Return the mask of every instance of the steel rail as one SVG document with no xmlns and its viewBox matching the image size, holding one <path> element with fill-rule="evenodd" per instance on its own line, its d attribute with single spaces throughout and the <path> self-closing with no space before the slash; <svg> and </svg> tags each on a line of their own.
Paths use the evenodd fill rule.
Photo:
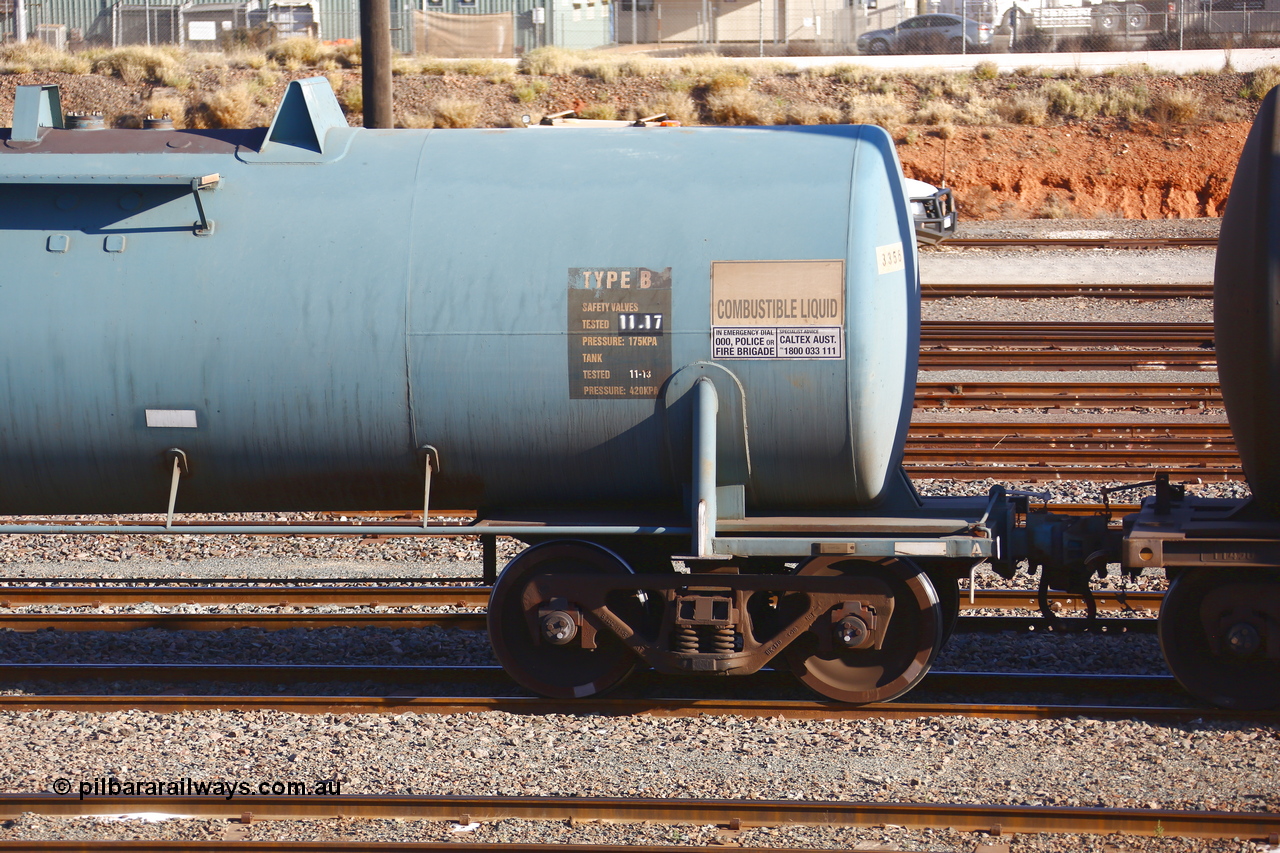
<svg viewBox="0 0 1280 853">
<path fill-rule="evenodd" d="M 430 627 L 451 630 L 487 631 L 487 613 L 479 611 L 471 613 L 377 613 L 370 614 L 242 613 L 146 613 L 0 614 L 0 630 L 28 633 L 44 630 L 71 632 L 126 632 L 145 629 L 214 632 L 235 629 L 253 629 L 267 631 L 342 628 L 420 629 Z M 1036 617 L 993 617 L 985 616 L 961 621 L 956 630 L 963 632 L 997 632 L 1009 630 L 1033 630 L 1044 621 Z M 1095 626 L 1100 631 L 1138 630 L 1137 624 L 1144 620 L 1127 618 Z M 1064 618 L 1065 630 L 1078 630 L 1084 627 Z"/>
<path fill-rule="evenodd" d="M 921 348 L 926 349 L 942 346 L 957 348 L 991 347 L 998 348 L 1027 347 L 1042 349 L 1050 347 L 1089 347 L 1104 346 L 1160 348 L 1195 348 L 1212 351 L 1214 343 L 1213 323 L 1052 322 L 990 321 L 923 321 L 921 325 Z"/>
<path fill-rule="evenodd" d="M 1213 371 L 1217 369 L 1216 357 L 1211 350 L 1107 350 L 1063 349 L 1033 350 L 923 349 L 919 356 L 919 369 L 924 370 L 1124 370 L 1140 370 Z"/>
<path fill-rule="evenodd" d="M 486 630 L 486 613 L 375 613 L 371 614 L 295 613 L 203 613 L 23 614 L 0 614 L 0 630 L 27 632 L 54 630 L 73 632 L 124 632 L 149 629 L 216 632 L 231 629 L 256 629 L 270 631 L 298 629 L 356 628 L 414 629 L 432 627 L 456 630 Z"/>
<path fill-rule="evenodd" d="M 225 840 L 202 840 L 198 841 L 125 839 L 82 841 L 50 840 L 22 841 L 0 840 L 0 851 L 27 851 L 31 853 L 95 853 L 100 850 L 115 853 L 186 853 L 191 850 L 206 853 L 247 853 L 251 851 L 279 851 L 286 853 L 562 853 L 569 849 L 576 853 L 707 853 L 708 846 L 631 844 L 621 845 L 577 841 L 567 841 L 560 844 L 474 841 L 454 842 L 435 842 L 413 841 L 379 842 L 347 840 L 315 841 L 250 841 L 228 835 Z M 731 849 L 736 853 L 813 853 L 813 848 L 746 847 L 733 843 Z M 906 848 L 883 846 L 866 849 L 875 853 L 907 853 Z M 726 828 L 720 832 L 727 838 L 734 833 Z M 228 834 L 239 827 L 227 827 Z"/>
<path fill-rule="evenodd" d="M 1217 237 L 1121 238 L 972 238 L 951 238 L 945 241 L 944 248 L 990 249 L 1007 248 L 1033 248 L 1056 249 L 1062 248 L 1113 249 L 1146 249 L 1216 247 L 1218 242 Z"/>
<path fill-rule="evenodd" d="M 208 711 L 275 711 L 300 714 L 451 714 L 497 712 L 536 716 L 552 714 L 603 716 L 701 716 L 784 717 L 790 719 L 914 719 L 922 717 L 957 716 L 1013 720 L 1040 720 L 1085 717 L 1101 719 L 1136 719 L 1184 722 L 1195 720 L 1254 721 L 1270 724 L 1280 723 L 1280 711 L 1243 712 L 1210 707 L 1142 706 L 1095 704 L 993 704 L 897 701 L 890 703 L 855 705 L 815 700 L 767 700 L 603 697 L 564 701 L 535 697 L 317 696 L 178 695 L 170 691 L 161 695 L 121 694 L 0 694 L 0 712 L 58 711 L 102 713 L 131 710 L 165 713 Z"/>
<path fill-rule="evenodd" d="M 28 587 L 0 587 L 0 608 L 31 606 L 123 606 L 147 603 L 163 606 L 251 604 L 257 606 L 288 606 L 295 607 L 338 606 L 358 607 L 379 606 L 397 607 L 416 606 L 485 606 L 492 588 L 484 586 L 462 588 L 444 587 L 333 587 L 319 588 L 273 587 L 196 587 L 32 586 Z M 996 609 L 1035 608 L 1037 591 L 1033 590 L 999 589 L 975 589 L 973 604 L 966 593 L 961 606 Z M 1100 609 L 1158 609 L 1163 593 L 1096 591 L 1095 598 Z M 1052 592 L 1050 600 L 1070 606 L 1079 596 Z M 1080 505 L 1077 514 L 1095 514 L 1101 511 L 1101 505 Z M 1111 507 L 1117 516 L 1137 510 L 1134 506 L 1118 505 Z M 1051 504 L 1050 509 L 1062 511 Z"/>
<path fill-rule="evenodd" d="M 1083 441 L 1103 441 L 1117 443 L 1180 441 L 1222 442 L 1233 443 L 1232 427 L 1226 422 L 1189 423 L 1179 422 L 1095 423 L 1087 422 L 1033 422 L 1007 421 L 997 422 L 932 421 L 912 423 L 908 441 L 946 441 L 999 439 L 1002 443 L 1017 438 L 1078 442 Z"/>
<path fill-rule="evenodd" d="M 921 284 L 921 296 L 925 300 L 963 297 L 978 298 L 1009 298 L 1028 299 L 1081 297 L 1148 301 L 1168 299 L 1211 299 L 1213 295 L 1213 282 L 1186 282 L 1170 283 L 1148 282 L 1118 283 L 966 283 L 946 281 Z"/>
<path fill-rule="evenodd" d="M 959 464 L 916 464 L 907 466 L 907 470 L 915 479 L 984 480 L 993 478 L 1002 481 L 1014 479 L 1032 482 L 1055 481 L 1102 480 L 1121 482 L 1138 482 L 1151 479 L 1157 471 L 1168 473 L 1174 481 L 1215 482 L 1244 481 L 1244 474 L 1239 467 L 1208 467 L 1197 465 L 1160 465 L 1156 467 L 1136 467 L 1123 465 L 1063 464 L 1004 464 L 990 462 L 979 468 Z"/>
<path fill-rule="evenodd" d="M 0 608 L 38 605 L 75 606 L 116 606 L 148 603 L 165 606 L 242 604 L 271 607 L 311 607 L 326 606 L 367 607 L 444 606 L 471 607 L 487 605 L 491 588 L 487 586 L 461 587 L 391 587 L 355 586 L 346 578 L 342 587 L 244 586 L 195 587 L 56 586 L 0 587 Z"/>
<path fill-rule="evenodd" d="M 953 382 L 921 381 L 916 384 L 915 408 L 1123 408 L 1157 408 L 1190 409 L 1223 408 L 1220 386 L 1215 382 L 1192 385 L 1159 382 L 1107 383 L 1005 382 Z"/>
<path fill-rule="evenodd" d="M 0 818 L 15 819 L 26 813 L 54 816 L 114 815 L 135 812 L 158 812 L 210 819 L 303 819 L 370 818 L 454 821 L 539 820 L 588 820 L 746 826 L 812 825 L 827 826 L 880 826 L 888 824 L 914 829 L 1031 833 L 1123 834 L 1179 837 L 1265 839 L 1280 829 L 1280 813 L 1201 811 L 1034 806 L 782 800 L 716 800 L 696 798 L 505 797 L 360 795 L 299 797 L 281 796 L 88 796 L 84 798 L 43 794 L 0 794 Z"/>
<path fill-rule="evenodd" d="M 0 663 L 0 682 L 137 681 L 176 683 L 278 683 L 301 684 L 351 682 L 374 682 L 384 684 L 488 684 L 490 690 L 516 688 L 504 670 L 497 665 L 345 664 L 92 663 Z M 1029 673 L 934 671 L 926 675 L 916 690 L 972 694 L 986 692 L 1050 692 L 1082 694 L 1130 695 L 1159 693 L 1185 695 L 1172 676 L 1057 673 Z M 767 669 L 736 678 L 744 691 L 765 689 L 775 693 L 779 687 L 797 687 L 794 676 L 787 671 Z M 628 680 L 628 690 L 673 686 L 696 691 L 697 687 L 645 669 Z M 572 700 L 563 706 L 571 711 L 575 706 Z"/>
</svg>

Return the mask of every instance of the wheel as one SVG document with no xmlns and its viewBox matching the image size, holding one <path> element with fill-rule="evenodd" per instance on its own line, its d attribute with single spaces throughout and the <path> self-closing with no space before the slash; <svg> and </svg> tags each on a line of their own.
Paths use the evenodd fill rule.
<svg viewBox="0 0 1280 853">
<path fill-rule="evenodd" d="M 1124 7 L 1124 20 L 1127 31 L 1132 32 L 1144 30 L 1148 27 L 1149 19 L 1149 14 L 1146 8 L 1137 4 L 1129 4 Z"/>
<path fill-rule="evenodd" d="M 883 39 L 877 38 L 872 41 L 869 46 L 868 51 L 871 55 L 884 55 L 889 53 L 889 46 L 887 41 Z"/>
<path fill-rule="evenodd" d="M 585 698 L 613 689 L 629 676 L 639 660 L 625 644 L 612 633 L 602 630 L 595 633 L 594 648 L 584 648 L 580 630 L 567 642 L 557 645 L 537 636 L 537 619 L 527 617 L 524 599 L 525 589 L 533 578 L 551 574 L 630 575 L 632 570 L 615 553 L 598 545 L 583 541 L 557 540 L 527 548 L 503 569 L 491 594 L 487 619 L 489 635 L 497 659 L 515 681 L 538 694 L 557 699 Z M 530 608 L 536 611 L 543 603 L 531 601 Z"/>
<path fill-rule="evenodd" d="M 1100 33 L 1109 34 L 1116 32 L 1120 26 L 1122 18 L 1120 11 L 1115 6 L 1105 5 L 1095 8 L 1093 16 L 1093 25 L 1095 30 Z"/>
<path fill-rule="evenodd" d="M 957 54 L 964 52 L 964 41 L 962 37 L 952 37 L 948 43 L 948 48 L 950 53 Z"/>
<path fill-rule="evenodd" d="M 954 632 L 958 620 L 961 604 L 961 594 L 958 584 L 958 579 L 942 572 L 927 572 L 929 579 L 933 586 L 938 600 L 942 623 L 942 637 L 939 647 L 944 646 Z"/>
<path fill-rule="evenodd" d="M 1169 669 L 1186 690 L 1205 701 L 1235 710 L 1257 710 L 1280 706 L 1280 594 L 1280 573 L 1274 571 L 1232 569 L 1214 570 L 1182 571 L 1170 586 L 1161 606 L 1158 624 L 1159 642 Z"/>
<path fill-rule="evenodd" d="M 832 630 L 831 622 L 820 617 L 810 630 L 796 639 L 786 650 L 787 661 L 802 682 L 817 692 L 832 699 L 859 704 L 888 701 L 906 693 L 924 677 L 942 644 L 943 630 L 941 608 L 934 588 L 927 575 L 913 563 L 897 557 L 878 561 L 817 557 L 808 560 L 797 567 L 796 574 L 874 578 L 887 584 L 894 597 L 894 608 L 888 623 L 887 635 L 880 649 L 858 649 L 821 652 L 818 630 Z"/>
</svg>

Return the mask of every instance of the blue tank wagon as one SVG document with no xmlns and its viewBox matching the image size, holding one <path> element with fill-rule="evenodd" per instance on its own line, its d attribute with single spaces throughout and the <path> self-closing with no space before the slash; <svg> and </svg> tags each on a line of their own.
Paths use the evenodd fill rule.
<svg viewBox="0 0 1280 853">
<path fill-rule="evenodd" d="M 1066 518 L 1029 510 L 1027 497 L 996 488 L 985 498 L 920 499 L 900 468 L 915 381 L 919 293 L 913 222 L 892 142 L 878 127 L 586 129 L 568 135 L 512 130 L 372 130 L 349 128 L 324 79 L 292 83 L 269 129 L 220 131 L 76 129 L 62 114 L 56 87 L 20 87 L 11 131 L 0 131 L 0 318 L 0 514 L 167 512 L 163 525 L 96 525 L 95 533 L 263 532 L 249 524 L 183 525 L 174 512 L 423 509 L 423 522 L 365 524 L 348 534 L 514 536 L 531 545 L 502 570 L 488 612 L 496 655 L 517 681 L 550 697 L 586 697 L 618 685 L 635 666 L 727 676 L 783 664 L 824 696 L 859 703 L 901 695 L 926 674 L 959 605 L 955 579 L 985 559 L 1007 573 L 1025 556 L 1057 583 L 1079 588 L 1121 545 L 1104 518 Z M 427 509 L 475 509 L 475 524 L 432 527 Z M 0 532 L 84 533 L 78 524 L 0 526 Z M 290 524 L 270 533 L 335 533 L 325 524 Z"/>
</svg>

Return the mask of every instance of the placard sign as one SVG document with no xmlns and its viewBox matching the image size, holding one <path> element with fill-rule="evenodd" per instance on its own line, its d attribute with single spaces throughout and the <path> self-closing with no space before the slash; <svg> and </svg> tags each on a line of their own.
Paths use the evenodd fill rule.
<svg viewBox="0 0 1280 853">
<path fill-rule="evenodd" d="M 812 261 L 728 261 L 712 263 L 712 283 L 711 326 L 713 359 L 843 359 L 845 353 L 844 330 L 845 325 L 844 264 L 843 260 L 816 260 Z"/>
<path fill-rule="evenodd" d="M 660 271 L 646 268 L 570 268 L 568 272 L 568 371 L 571 399 L 629 399 L 656 398 L 660 387 L 672 372 L 671 341 L 669 335 L 671 304 L 671 267 Z"/>
</svg>

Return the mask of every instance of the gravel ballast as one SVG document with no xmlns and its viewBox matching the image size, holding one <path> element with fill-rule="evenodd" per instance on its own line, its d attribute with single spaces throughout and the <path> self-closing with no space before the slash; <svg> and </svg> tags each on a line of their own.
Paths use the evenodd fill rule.
<svg viewBox="0 0 1280 853">
<path fill-rule="evenodd" d="M 342 794 L 430 794 L 770 798 L 895 802 L 939 802 L 1280 811 L 1280 726 L 1253 723 L 1104 721 L 1084 718 L 1020 722 L 980 719 L 805 721 L 719 717 L 685 718 L 483 714 L 305 715 L 280 712 L 0 712 L 0 791 L 54 791 L 55 782 L 204 780 L 340 782 Z M 710 826 L 625 825 L 502 820 L 464 830 L 448 822 L 377 820 L 264 821 L 242 826 L 216 820 L 114 821 L 29 815 L 0 823 L 0 841 L 48 839 L 204 839 L 636 843 L 971 851 L 979 841 L 1010 843 L 1013 852 L 1117 849 L 1127 851 L 1258 851 L 1269 848 L 1249 841 L 1091 836 L 1003 836 L 900 829 L 750 828 L 731 834 Z M 375 578 L 480 577 L 480 548 L 474 540 L 347 540 L 171 536 L 141 539 L 89 535 L 69 537 L 0 537 L 0 580 L 38 577 L 125 578 Z M 326 629 L 272 632 L 244 629 L 218 633 L 178 632 L 0 634 L 0 662 L 493 663 L 482 633 L 434 630 Z M 938 670 L 1166 674 L 1155 636 L 958 635 L 935 662 Z M 1001 301 L 1001 320 L 1208 322 L 1206 301 L 1173 300 L 1157 303 L 1074 299 Z M 1097 268 L 1115 266 L 1114 280 L 1206 280 L 1203 250 L 1168 250 L 1166 260 L 1151 252 L 1099 252 Z M 992 319 L 987 300 L 950 299 L 925 304 L 926 319 Z M 1009 483 L 1050 492 L 1055 502 L 1097 502 L 1102 482 Z M 1006 253 L 989 253 L 981 261 L 937 261 L 952 249 L 923 253 L 925 276 L 1002 263 Z M 981 481 L 928 480 L 916 484 L 925 495 L 983 494 L 999 477 Z M 1072 227 L 1055 223 L 980 223 L 973 236 Z M 1061 269 L 1079 254 L 1026 253 L 1028 269 Z M 1213 373 L 1181 377 L 1144 373 L 1093 381 L 1214 381 Z M 1203 483 L 1191 487 L 1205 496 L 1244 497 L 1244 483 Z M 1127 580 L 1113 575 L 1099 587 L 1162 589 L 1158 574 Z M 254 608 L 184 607 L 169 612 L 254 612 Z M 7 694 L 56 689 L 45 685 L 5 685 Z M 81 612 L 168 612 L 153 605 Z M 1021 267 L 1004 265 L 1006 281 L 1025 280 Z M 980 571 L 979 587 L 1005 583 Z M 502 543 L 500 562 L 515 553 L 516 543 Z M 1088 222 L 1077 228 L 1111 230 L 1115 224 Z M 1175 227 L 1216 231 L 1216 222 Z M 1092 278 L 1093 264 L 1072 274 Z M 1144 235 L 1160 223 L 1133 226 Z"/>
</svg>

